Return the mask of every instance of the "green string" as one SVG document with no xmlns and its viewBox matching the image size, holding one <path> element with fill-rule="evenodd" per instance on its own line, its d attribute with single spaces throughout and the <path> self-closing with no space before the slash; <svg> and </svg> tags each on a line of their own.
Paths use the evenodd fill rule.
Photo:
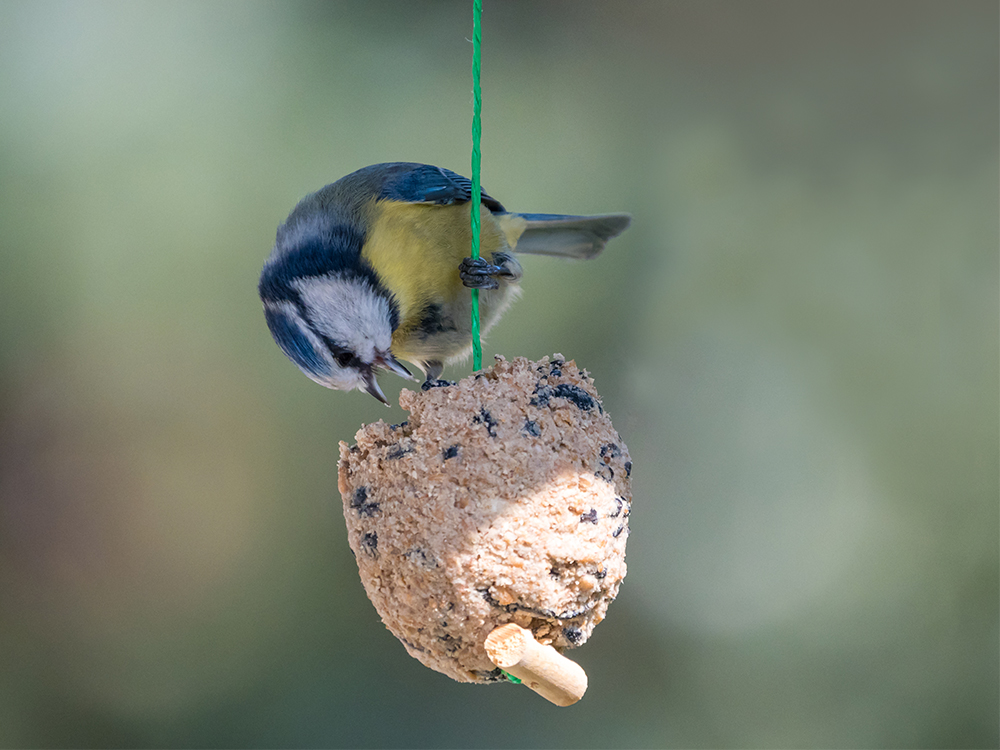
<svg viewBox="0 0 1000 750">
<path fill-rule="evenodd" d="M 472 181 L 471 220 L 472 241 L 471 256 L 474 260 L 480 257 L 480 222 L 481 186 L 480 182 L 481 162 L 480 142 L 481 138 L 481 119 L 482 97 L 480 83 L 481 55 L 481 24 L 482 0 L 473 0 L 473 82 L 474 108 L 472 128 Z M 480 335 L 479 290 L 472 289 L 471 322 L 471 329 L 473 348 L 473 371 L 482 369 L 482 350 Z"/>
<path fill-rule="evenodd" d="M 472 127 L 472 181 L 471 222 L 472 240 L 471 257 L 477 260 L 480 256 L 481 155 L 480 146 L 482 129 L 481 121 L 482 98 L 480 81 L 481 63 L 481 24 L 482 0 L 473 0 L 473 81 L 474 109 Z M 480 336 L 479 289 L 472 289 L 471 326 L 473 349 L 473 371 L 482 369 L 482 350 Z M 522 680 L 501 669 L 502 674 L 512 683 L 521 684 Z"/>
</svg>

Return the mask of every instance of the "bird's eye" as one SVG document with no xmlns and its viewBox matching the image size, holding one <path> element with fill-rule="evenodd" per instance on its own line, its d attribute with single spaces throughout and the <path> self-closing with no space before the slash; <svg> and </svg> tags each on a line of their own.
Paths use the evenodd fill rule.
<svg viewBox="0 0 1000 750">
<path fill-rule="evenodd" d="M 345 368 L 349 366 L 354 356 L 349 352 L 341 352 L 336 355 L 335 360 L 340 367 Z"/>
</svg>

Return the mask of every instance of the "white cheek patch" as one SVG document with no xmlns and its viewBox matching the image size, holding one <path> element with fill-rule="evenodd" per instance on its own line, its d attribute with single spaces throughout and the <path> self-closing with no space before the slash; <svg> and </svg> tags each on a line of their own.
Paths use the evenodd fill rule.
<svg viewBox="0 0 1000 750">
<path fill-rule="evenodd" d="M 385 297 L 377 293 L 362 279 L 328 276 L 307 278 L 295 281 L 293 285 L 297 290 L 314 326 L 332 341 L 353 351 L 362 361 L 371 362 L 376 350 L 389 351 L 392 336 L 390 303 Z"/>
</svg>

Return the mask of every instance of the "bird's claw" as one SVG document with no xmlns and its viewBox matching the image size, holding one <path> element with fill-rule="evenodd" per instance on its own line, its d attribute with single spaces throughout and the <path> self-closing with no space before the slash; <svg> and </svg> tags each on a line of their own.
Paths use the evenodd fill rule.
<svg viewBox="0 0 1000 750">
<path fill-rule="evenodd" d="M 495 277 L 500 273 L 501 268 L 489 262 L 483 258 L 475 258 L 468 257 L 463 260 L 459 267 L 459 276 L 465 286 L 469 288 L 485 290 L 499 288 L 499 283 Z"/>
<path fill-rule="evenodd" d="M 433 388 L 446 387 L 456 385 L 455 381 L 451 381 L 440 379 L 427 379 L 421 386 L 421 391 L 427 391 Z"/>
<path fill-rule="evenodd" d="M 509 255 L 505 253 L 494 253 L 493 260 L 497 263 L 492 263 L 481 257 L 474 259 L 470 257 L 464 259 L 459 266 L 459 275 L 464 285 L 469 288 L 487 290 L 499 288 L 499 279 L 515 280 L 521 277 L 520 268 L 518 263 Z"/>
</svg>

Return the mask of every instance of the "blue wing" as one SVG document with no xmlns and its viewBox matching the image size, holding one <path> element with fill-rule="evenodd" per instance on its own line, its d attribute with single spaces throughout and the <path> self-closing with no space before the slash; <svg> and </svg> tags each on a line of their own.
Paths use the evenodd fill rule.
<svg viewBox="0 0 1000 750">
<path fill-rule="evenodd" d="M 413 203 L 427 203 L 439 205 L 449 205 L 471 201 L 472 185 L 470 180 L 449 170 L 429 165 L 404 163 L 391 165 L 378 165 L 390 168 L 391 176 L 383 183 L 380 197 L 391 200 Z M 500 203 L 483 191 L 481 195 L 482 203 L 493 212 L 502 213 L 506 211 Z"/>
</svg>

